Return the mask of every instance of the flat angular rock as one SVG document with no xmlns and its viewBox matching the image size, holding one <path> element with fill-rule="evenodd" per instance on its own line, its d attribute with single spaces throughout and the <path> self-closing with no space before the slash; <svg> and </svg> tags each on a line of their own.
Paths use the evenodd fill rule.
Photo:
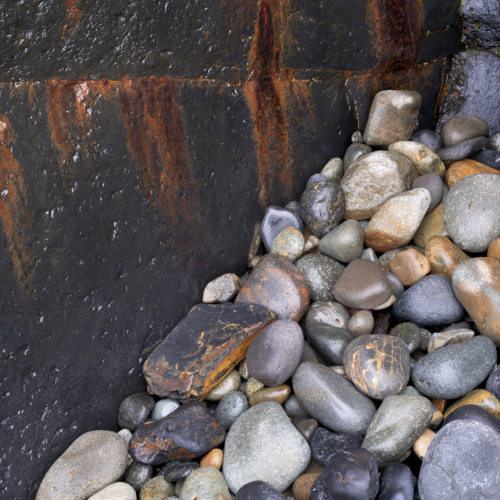
<svg viewBox="0 0 500 500">
<path fill-rule="evenodd" d="M 373 419 L 366 433 L 362 446 L 373 454 L 380 469 L 390 463 L 399 461 L 412 446 L 416 440 L 428 426 L 432 419 L 433 411 L 430 401 L 423 397 L 392 395 L 384 399 Z"/>
<path fill-rule="evenodd" d="M 222 473 L 215 468 L 210 466 L 204 466 L 192 472 L 185 481 L 178 500 L 232 500 L 232 499 Z"/>
<path fill-rule="evenodd" d="M 418 188 L 393 197 L 389 199 L 383 204 L 372 218 L 365 229 L 365 245 L 379 252 L 384 252 L 401 247 L 409 243 L 415 234 L 426 213 L 431 201 L 430 193 L 425 188 Z"/>
<path fill-rule="evenodd" d="M 178 482 L 182 481 L 188 477 L 192 472 L 200 467 L 199 463 L 194 461 L 188 460 L 174 460 L 168 462 L 163 466 L 159 470 L 158 474 L 164 477 L 166 481 L 173 482 Z"/>
<path fill-rule="evenodd" d="M 309 500 L 330 500 L 334 499 L 343 500 L 374 500 L 379 490 L 379 481 L 377 465 L 373 456 L 369 451 L 362 449 L 348 448 L 337 453 L 330 463 L 320 475 L 314 483 L 309 496 Z"/>
<path fill-rule="evenodd" d="M 431 274 L 441 274 L 451 279 L 455 268 L 462 262 L 470 258 L 457 246 L 446 237 L 436 236 L 428 240 L 425 250 L 425 255 L 429 261 Z"/>
<path fill-rule="evenodd" d="M 392 310 L 394 316 L 398 322 L 408 321 L 423 327 L 435 329 L 442 328 L 456 322 L 460 321 L 464 315 L 464 310 L 460 302 L 456 298 L 452 288 L 450 279 L 441 275 L 429 275 L 422 278 L 408 289 L 405 292 L 395 303 Z"/>
<path fill-rule="evenodd" d="M 171 460 L 190 459 L 200 457 L 223 442 L 226 434 L 222 425 L 215 421 L 211 413 L 199 402 L 192 402 L 182 406 L 177 410 L 163 419 L 144 423 L 136 430 L 129 444 L 129 451 L 133 459 L 140 464 L 151 465 L 159 465 Z"/>
<path fill-rule="evenodd" d="M 341 450 L 349 448 L 360 448 L 363 440 L 361 436 L 354 434 L 335 433 L 331 432 L 319 426 L 315 431 L 311 440 L 310 445 L 312 453 L 312 456 L 321 466 L 326 467 L 332 460 L 336 454 Z"/>
<path fill-rule="evenodd" d="M 410 377 L 410 352 L 406 344 L 399 337 L 384 335 L 364 335 L 351 342 L 344 353 L 344 366 L 349 377 L 360 391 L 375 399 L 383 399 L 389 395 L 398 394 L 407 384 Z"/>
<path fill-rule="evenodd" d="M 293 389 L 304 409 L 323 426 L 334 432 L 361 434 L 365 433 L 375 412 L 375 405 L 369 398 L 357 390 L 355 386 L 342 376 L 325 367 L 308 362 L 299 365 L 293 376 Z"/>
<path fill-rule="evenodd" d="M 235 500 L 285 500 L 285 497 L 277 490 L 270 485 L 270 484 L 263 481 L 252 481 L 252 482 L 245 484 L 238 492 Z"/>
<path fill-rule="evenodd" d="M 279 319 L 291 319 L 298 322 L 306 312 L 310 301 L 310 294 L 308 282 L 302 272 L 285 258 L 274 254 L 268 254 L 261 259 L 239 293 L 235 300 L 235 304 L 257 304 L 273 311 Z"/>
<path fill-rule="evenodd" d="M 434 173 L 430 173 L 428 174 L 422 175 L 413 181 L 412 185 L 412 189 L 420 188 L 424 188 L 428 190 L 431 196 L 431 203 L 428 208 L 426 214 L 428 214 L 436 208 L 441 202 L 443 195 L 443 191 L 444 185 L 442 180 L 440 176 Z"/>
<path fill-rule="evenodd" d="M 419 176 L 413 163 L 409 158 L 394 152 L 376 151 L 356 160 L 347 170 L 340 184 L 345 195 L 346 205 L 344 218 L 361 220 L 371 218 L 381 205 L 390 197 L 411 189 L 412 182 Z"/>
<path fill-rule="evenodd" d="M 364 134 L 364 142 L 371 146 L 388 146 L 399 141 L 407 141 L 410 137 L 414 129 L 417 120 L 422 98 L 418 92 L 412 91 L 388 90 L 377 93 L 374 97 L 365 129 Z"/>
<path fill-rule="evenodd" d="M 293 482 L 306 468 L 311 456 L 309 445 L 299 432 L 291 423 L 285 412 L 279 404 L 271 402 L 266 402 L 255 406 L 247 411 L 234 423 L 229 432 L 225 442 L 224 453 L 223 473 L 230 490 L 235 494 L 245 485 L 253 481 L 265 481 L 280 492 L 286 490 Z"/>
<path fill-rule="evenodd" d="M 99 492 L 89 498 L 89 500 L 137 500 L 137 496 L 135 490 L 131 486 L 126 483 L 121 482 L 117 482 L 108 486 Z"/>
<path fill-rule="evenodd" d="M 287 227 L 292 226 L 301 231 L 303 230 L 303 222 L 300 216 L 296 211 L 275 206 L 271 206 L 267 208 L 261 227 L 261 237 L 267 252 L 269 252 L 273 242 L 280 232 Z"/>
<path fill-rule="evenodd" d="M 496 345 L 500 347 L 500 261 L 489 258 L 475 258 L 464 261 L 455 268 L 452 279 L 454 293 L 459 301 L 465 308 L 476 324 L 482 334 L 492 339 Z"/>
<path fill-rule="evenodd" d="M 321 253 L 339 261 L 344 263 L 348 263 L 361 257 L 363 251 L 364 231 L 360 224 L 355 220 L 347 220 L 338 226 L 330 232 L 319 241 L 318 248 Z"/>
<path fill-rule="evenodd" d="M 262 329 L 276 318 L 275 314 L 261 305 L 228 303 L 220 305 L 196 305 L 190 312 L 170 333 L 167 337 L 153 352 L 145 362 L 143 370 L 150 392 L 161 397 L 169 396 L 182 401 L 201 398 L 223 379 L 245 356 L 251 341 Z M 253 279 L 251 277 L 245 286 Z"/>
<path fill-rule="evenodd" d="M 345 348 L 354 340 L 354 336 L 348 331 L 344 329 L 327 326 L 316 326 L 310 328 L 307 333 L 308 340 L 320 355 L 331 365 L 342 365 L 343 363 Z"/>
<path fill-rule="evenodd" d="M 356 259 L 349 264 L 336 283 L 333 292 L 336 300 L 345 306 L 357 309 L 372 309 L 379 306 L 389 300 L 392 294 L 391 287 L 385 275 L 378 264 L 365 259 Z"/>
<path fill-rule="evenodd" d="M 303 221 L 314 235 L 321 238 L 337 226 L 343 217 L 345 208 L 345 200 L 344 193 L 338 184 L 335 184 L 330 181 L 323 181 L 312 185 L 304 191 L 300 201 L 300 211 Z"/>
<path fill-rule="evenodd" d="M 485 174 L 500 175 L 500 172 L 478 162 L 470 159 L 454 162 L 449 168 L 446 173 L 445 179 L 448 187 L 450 189 L 459 181 L 469 176 L 477 174 Z"/>
<path fill-rule="evenodd" d="M 418 489 L 423 500 L 489 500 L 500 496 L 500 479 L 498 472 L 500 465 L 500 434 L 491 431 L 490 427 L 478 422 L 467 420 L 457 420 L 443 427 L 436 435 L 428 448 L 421 467 L 418 482 Z"/>
<path fill-rule="evenodd" d="M 449 147 L 446 147 L 437 153 L 439 157 L 442 161 L 457 161 L 462 160 L 488 146 L 489 140 L 485 137 L 476 137 Z"/>
<path fill-rule="evenodd" d="M 410 140 L 424 145 L 433 151 L 436 152 L 444 147 L 442 140 L 434 131 L 428 129 L 424 129 L 413 133 Z"/>
<path fill-rule="evenodd" d="M 413 500 L 414 496 L 413 476 L 409 467 L 400 463 L 389 463 L 382 471 L 379 478 L 380 482 L 380 488 L 377 500 Z"/>
<path fill-rule="evenodd" d="M 448 237 L 444 222 L 444 204 L 442 201 L 434 210 L 426 215 L 422 220 L 414 236 L 413 240 L 416 245 L 424 249 L 430 239 L 436 236 Z"/>
<path fill-rule="evenodd" d="M 441 177 L 445 174 L 446 169 L 443 163 L 437 154 L 425 145 L 410 141 L 401 141 L 391 144 L 389 147 L 389 151 L 393 151 L 409 158 L 414 164 L 420 176 L 433 173 Z"/>
<path fill-rule="evenodd" d="M 364 144 L 354 143 L 348 147 L 343 158 L 343 168 L 344 174 L 351 164 L 357 159 L 367 154 L 372 152 L 372 148 Z"/>
<path fill-rule="evenodd" d="M 127 467 L 127 445 L 121 436 L 114 432 L 106 431 L 92 431 L 84 434 L 75 440 L 51 467 L 43 479 L 36 496 L 36 500 L 84 500 L 115 482 L 121 477 Z"/>
<path fill-rule="evenodd" d="M 488 136 L 489 132 L 489 127 L 487 122 L 480 117 L 468 115 L 459 115 L 449 119 L 443 126 L 442 131 L 442 135 L 444 146 L 448 148 L 457 144 L 477 137 Z"/>
<path fill-rule="evenodd" d="M 445 346 L 419 359 L 412 369 L 411 380 L 416 389 L 429 398 L 444 399 L 448 400 L 460 398 L 475 388 L 485 380 L 496 364 L 496 348 L 491 340 L 481 335 L 457 344 Z"/>
<path fill-rule="evenodd" d="M 223 275 L 208 283 L 204 290 L 202 300 L 203 303 L 220 303 L 232 301 L 241 288 L 243 284 L 240 278 L 234 274 L 229 273 Z"/>
</svg>

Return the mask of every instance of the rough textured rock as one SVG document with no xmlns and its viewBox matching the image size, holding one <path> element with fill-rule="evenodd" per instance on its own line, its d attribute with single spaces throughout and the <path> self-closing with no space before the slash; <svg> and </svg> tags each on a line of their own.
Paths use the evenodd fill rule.
<svg viewBox="0 0 500 500">
<path fill-rule="evenodd" d="M 296 211 L 275 206 L 271 206 L 267 208 L 263 221 L 262 220 L 261 233 L 262 241 L 268 253 L 270 250 L 274 239 L 280 234 L 282 230 L 290 226 L 294 227 L 302 232 L 303 228 L 303 223 L 301 217 Z"/>
<path fill-rule="evenodd" d="M 328 178 L 333 183 L 339 184 L 342 178 L 343 174 L 343 163 L 341 158 L 333 158 L 328 161 L 324 168 L 322 169 L 321 174 Z"/>
<path fill-rule="evenodd" d="M 279 319 L 291 319 L 298 322 L 305 313 L 309 305 L 310 295 L 308 283 L 303 274 L 285 258 L 272 254 L 268 254 L 261 259 L 240 291 L 235 300 L 235 304 L 259 304 L 269 309 L 277 314 Z"/>
<path fill-rule="evenodd" d="M 457 298 L 471 316 L 482 334 L 492 339 L 496 345 L 500 346 L 500 307 L 499 303 L 500 291 L 500 261 L 489 258 L 475 258 L 464 261 L 455 268 L 452 280 L 454 292 Z"/>
<path fill-rule="evenodd" d="M 272 402 L 266 402 L 253 407 L 246 412 L 234 423 L 227 436 L 224 449 L 224 462 L 223 466 L 224 476 L 231 492 L 237 493 L 241 487 L 250 482 L 260 480 L 268 483 L 279 491 L 286 490 L 304 470 L 309 462 L 311 454 L 309 446 L 302 436 L 289 421 L 288 417 L 280 405 Z"/>
<path fill-rule="evenodd" d="M 293 485 L 292 491 L 294 500 L 309 500 L 310 491 L 314 483 L 321 473 L 322 472 L 312 472 L 301 475 L 297 478 Z"/>
<path fill-rule="evenodd" d="M 444 223 L 444 204 L 442 201 L 435 209 L 424 217 L 419 226 L 414 236 L 413 240 L 416 245 L 422 248 L 425 248 L 429 240 L 434 237 L 437 236 L 447 237 L 448 235 Z"/>
<path fill-rule="evenodd" d="M 222 474 L 216 468 L 209 466 L 201 467 L 190 474 L 184 483 L 178 500 L 212 500 L 216 498 L 222 500 L 232 500 L 226 483 Z"/>
<path fill-rule="evenodd" d="M 432 173 L 436 174 L 441 177 L 445 174 L 446 169 L 443 163 L 437 154 L 429 148 L 416 142 L 408 141 L 402 141 L 391 144 L 389 147 L 389 151 L 393 151 L 409 158 L 414 164 L 419 175 L 421 176 Z"/>
<path fill-rule="evenodd" d="M 476 161 L 469 159 L 455 162 L 447 170 L 445 178 L 447 186 L 451 189 L 457 182 L 466 177 L 477 174 L 485 174 L 500 175 L 500 172 Z"/>
<path fill-rule="evenodd" d="M 464 252 L 446 237 L 438 236 L 433 236 L 427 243 L 425 250 L 425 255 L 429 262 L 431 274 L 441 274 L 451 279 L 455 268 L 462 262 L 470 258 Z"/>
<path fill-rule="evenodd" d="M 354 434 L 335 433 L 331 432 L 326 429 L 320 427 L 315 430 L 310 443 L 311 450 L 313 459 L 325 468 L 332 460 L 338 451 L 345 449 L 350 448 L 360 448 L 363 440 L 361 436 Z"/>
<path fill-rule="evenodd" d="M 215 421 L 211 413 L 200 402 L 192 402 L 182 406 L 170 415 L 162 419 L 144 423 L 135 431 L 129 446 L 129 451 L 135 461 L 147 465 L 158 465 L 172 460 L 197 458 L 202 456 L 210 450 L 223 442 L 226 434 L 222 425 Z"/>
<path fill-rule="evenodd" d="M 220 303 L 232 301 L 241 288 L 243 284 L 240 278 L 234 274 L 230 273 L 227 273 L 208 283 L 204 290 L 202 300 L 203 303 Z"/>
<path fill-rule="evenodd" d="M 364 142 L 371 146 L 388 146 L 399 141 L 407 141 L 410 137 L 414 129 L 418 116 L 422 99 L 421 95 L 417 92 L 411 91 L 381 91 L 374 97 L 364 133 Z"/>
<path fill-rule="evenodd" d="M 285 497 L 277 490 L 270 485 L 270 484 L 263 481 L 253 481 L 246 484 L 238 490 L 235 500 L 258 500 L 262 499 L 269 500 L 285 500 Z"/>
<path fill-rule="evenodd" d="M 334 432 L 361 434 L 365 433 L 375 412 L 375 406 L 369 398 L 357 390 L 353 384 L 340 375 L 325 367 L 308 362 L 299 365 L 293 376 L 293 389 L 304 409 L 323 426 Z"/>
<path fill-rule="evenodd" d="M 390 197 L 410 189 L 413 181 L 419 176 L 413 163 L 406 157 L 394 152 L 376 151 L 356 160 L 349 168 L 342 179 L 340 184 L 345 195 L 346 205 L 344 217 L 360 220 L 372 217 L 381 205 Z"/>
<path fill-rule="evenodd" d="M 79 437 L 61 456 L 50 468 L 43 480 L 36 495 L 36 500 L 84 500 L 116 481 L 121 477 L 126 468 L 127 460 L 127 447 L 124 440 L 116 433 L 108 431 L 91 431 Z"/>
<path fill-rule="evenodd" d="M 149 465 L 145 465 L 138 463 L 134 461 L 127 470 L 125 474 L 125 482 L 133 487 L 136 492 L 139 492 L 144 485 L 153 478 L 153 467 Z"/>
<path fill-rule="evenodd" d="M 375 399 L 383 399 L 390 395 L 397 394 L 406 386 L 410 377 L 410 352 L 406 344 L 399 338 L 394 336 L 372 335 L 364 335 L 352 341 L 344 352 L 344 366 L 349 377 L 360 391 Z"/>
<path fill-rule="evenodd" d="M 381 206 L 365 228 L 365 245 L 379 252 L 384 252 L 401 247 L 409 243 L 415 234 L 426 213 L 431 201 L 430 193 L 426 189 L 418 188 L 393 197 L 389 199 Z"/>
<path fill-rule="evenodd" d="M 416 389 L 427 397 L 446 400 L 460 398 L 478 386 L 481 382 L 485 380 L 496 364 L 496 350 L 492 341 L 485 336 L 477 336 L 463 342 L 443 347 L 419 359 L 412 369 L 411 380 Z"/>
<path fill-rule="evenodd" d="M 202 397 L 216 385 L 245 357 L 249 344 L 260 330 L 275 319 L 275 314 L 260 305 L 227 303 L 220 305 L 208 305 L 202 304 L 195 306 L 148 358 L 145 363 L 143 369 L 150 392 L 162 397 L 168 396 L 183 400 Z M 250 287 L 251 277 L 244 286 Z M 265 261 L 259 268 L 265 267 Z"/>
<path fill-rule="evenodd" d="M 157 476 L 147 482 L 141 489 L 139 496 L 139 500 L 163 500 L 169 497 L 174 495 L 174 487 L 173 483 L 166 481 L 163 476 Z"/>
<path fill-rule="evenodd" d="M 226 395 L 218 404 L 215 413 L 215 418 L 226 430 L 229 429 L 236 419 L 247 410 L 249 406 L 247 398 L 244 394 L 238 391 L 236 391 Z"/>
<path fill-rule="evenodd" d="M 321 253 L 344 263 L 348 263 L 361 257 L 363 251 L 364 231 L 360 224 L 355 220 L 347 220 L 338 226 L 321 239 L 317 247 Z"/>
<path fill-rule="evenodd" d="M 464 500 L 473 498 L 479 500 L 495 498 L 500 495 L 500 480 L 498 476 L 498 469 L 500 465 L 500 434 L 491 432 L 491 428 L 481 423 L 473 421 L 458 420 L 443 427 L 436 435 L 427 450 L 420 472 L 418 483 L 419 492 L 423 500 Z"/>
<path fill-rule="evenodd" d="M 460 115 L 449 119 L 443 126 L 442 133 L 443 142 L 445 147 L 450 147 L 473 138 L 484 136 L 488 136 L 489 132 L 489 127 L 487 122 L 481 118 L 475 116 L 465 115 Z"/>
</svg>

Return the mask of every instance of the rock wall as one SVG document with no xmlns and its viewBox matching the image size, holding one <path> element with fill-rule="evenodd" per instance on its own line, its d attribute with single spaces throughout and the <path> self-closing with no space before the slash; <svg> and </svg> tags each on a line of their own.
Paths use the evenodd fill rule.
<svg viewBox="0 0 500 500">
<path fill-rule="evenodd" d="M 330 158 L 343 154 L 353 131 L 363 128 L 374 92 L 392 87 L 419 90 L 424 98 L 419 127 L 434 126 L 448 56 L 459 50 L 458 0 L 322 0 L 191 0 L 187 2 L 110 0 L 27 0 L 0 3 L 0 301 L 1 309 L 0 422 L 0 490 L 3 498 L 32 499 L 46 470 L 77 436 L 92 429 L 116 429 L 117 409 L 123 397 L 145 388 L 140 369 L 146 356 L 200 298 L 205 282 L 227 271 L 243 273 L 253 228 L 268 204 L 282 205 L 299 196 L 309 175 L 318 172 Z"/>
</svg>

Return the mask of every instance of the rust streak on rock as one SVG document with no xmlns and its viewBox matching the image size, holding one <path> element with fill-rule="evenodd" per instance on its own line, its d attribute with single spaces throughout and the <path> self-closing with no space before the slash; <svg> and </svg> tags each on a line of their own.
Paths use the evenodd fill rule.
<svg viewBox="0 0 500 500">
<path fill-rule="evenodd" d="M 73 33 L 78 26 L 81 20 L 82 12 L 79 7 L 80 7 L 80 0 L 66 0 L 65 6 L 66 16 L 66 23 L 62 29 L 62 37 L 64 40 Z"/>
</svg>

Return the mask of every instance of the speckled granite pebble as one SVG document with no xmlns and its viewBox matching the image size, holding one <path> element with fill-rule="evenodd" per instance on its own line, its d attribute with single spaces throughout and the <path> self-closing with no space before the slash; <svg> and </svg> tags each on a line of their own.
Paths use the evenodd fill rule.
<svg viewBox="0 0 500 500">
<path fill-rule="evenodd" d="M 215 414 L 215 417 L 227 431 L 239 416 L 246 411 L 249 407 L 247 398 L 243 393 L 236 391 L 226 395 L 217 406 Z"/>
<path fill-rule="evenodd" d="M 153 467 L 148 465 L 143 465 L 134 461 L 127 470 L 125 474 L 125 482 L 134 488 L 135 492 L 139 492 L 142 487 L 153 477 Z"/>
<path fill-rule="evenodd" d="M 333 158 L 327 163 L 321 172 L 321 174 L 328 178 L 332 182 L 339 184 L 342 178 L 343 174 L 343 164 L 341 158 Z"/>
<path fill-rule="evenodd" d="M 203 303 L 221 303 L 233 300 L 243 285 L 239 277 L 234 274 L 228 273 L 213 280 L 207 284 L 204 290 L 202 300 Z"/>
</svg>

